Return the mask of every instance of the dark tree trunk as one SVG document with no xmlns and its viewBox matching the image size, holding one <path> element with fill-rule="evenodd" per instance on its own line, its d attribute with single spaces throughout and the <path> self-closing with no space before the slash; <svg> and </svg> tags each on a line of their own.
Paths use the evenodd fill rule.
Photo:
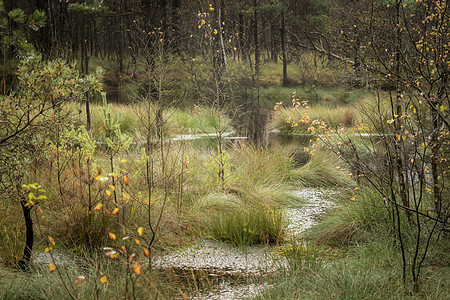
<svg viewBox="0 0 450 300">
<path fill-rule="evenodd" d="M 244 16 L 242 12 L 240 12 L 239 15 L 239 21 L 238 25 L 239 31 L 238 35 L 239 51 L 239 55 L 241 60 L 246 61 L 246 56 L 244 52 L 244 42 L 243 38 L 244 32 Z"/>
<path fill-rule="evenodd" d="M 179 53 L 180 51 L 180 40 L 179 42 L 180 36 L 179 32 L 180 16 L 179 12 L 180 4 L 180 0 L 172 0 L 171 17 L 171 25 L 172 29 L 173 29 L 171 34 L 175 52 Z"/>
<path fill-rule="evenodd" d="M 354 87 L 357 88 L 361 87 L 361 64 L 360 51 L 361 41 L 359 33 L 359 27 L 357 23 L 357 16 L 354 15 L 358 13 L 357 1 L 354 1 L 353 4 L 354 16 L 353 25 L 353 38 L 355 41 L 353 46 L 354 66 L 353 64 L 355 80 L 354 81 Z"/>
<path fill-rule="evenodd" d="M 287 63 L 286 44 L 286 38 L 285 19 L 285 12 L 283 7 L 283 10 L 281 14 L 281 43 L 282 55 L 283 69 L 283 73 L 282 80 L 283 86 L 286 86 L 288 82 L 287 69 Z"/>
<path fill-rule="evenodd" d="M 255 70 L 256 76 L 259 76 L 260 60 L 259 42 L 258 37 L 258 17 L 257 0 L 254 0 L 253 3 L 254 16 L 253 23 L 254 44 L 255 48 Z"/>
<path fill-rule="evenodd" d="M 440 121 L 439 110 L 438 112 L 439 106 L 439 102 L 435 100 L 432 106 L 431 113 L 433 124 L 433 134 L 432 132 L 430 143 L 432 151 L 431 160 L 431 165 L 433 189 L 433 195 L 435 207 L 436 214 L 437 218 L 442 218 L 441 211 L 441 195 L 439 183 L 439 174 L 438 170 L 439 162 L 439 147 L 440 149 L 439 140 L 439 131 L 441 127 Z"/>
<path fill-rule="evenodd" d="M 32 249 L 34 241 L 34 235 L 33 224 L 31 216 L 31 212 L 32 206 L 26 206 L 27 202 L 25 201 L 20 201 L 24 217 L 26 230 L 26 237 L 25 246 L 22 259 L 18 262 L 18 267 L 23 270 L 27 270 L 29 267 L 31 261 L 31 257 Z"/>
<path fill-rule="evenodd" d="M 87 75 L 89 72 L 89 58 L 90 60 L 89 54 L 88 43 L 87 39 L 89 27 L 86 18 L 86 16 L 84 16 L 84 22 L 83 24 L 85 28 L 85 34 L 86 40 L 81 40 L 82 55 L 82 59 L 83 65 L 82 64 L 83 73 Z M 86 100 L 86 128 L 89 134 L 91 134 L 91 125 L 90 104 L 90 95 L 88 91 L 87 90 L 85 94 Z"/>
<path fill-rule="evenodd" d="M 259 40 L 258 37 L 258 13 L 257 0 L 254 0 L 253 3 L 254 16 L 253 17 L 253 28 L 255 56 L 254 75 L 253 80 L 253 84 L 256 89 L 256 102 L 257 103 L 253 102 L 252 118 L 253 127 L 251 131 L 251 139 L 254 143 L 259 144 L 262 142 L 263 130 L 263 122 L 260 111 L 260 103 L 259 86 L 260 62 Z"/>
<path fill-rule="evenodd" d="M 278 61 L 278 50 L 276 36 L 276 26 L 275 22 L 271 21 L 270 28 L 270 42 L 271 56 L 271 60 L 275 63 L 279 62 Z"/>
</svg>

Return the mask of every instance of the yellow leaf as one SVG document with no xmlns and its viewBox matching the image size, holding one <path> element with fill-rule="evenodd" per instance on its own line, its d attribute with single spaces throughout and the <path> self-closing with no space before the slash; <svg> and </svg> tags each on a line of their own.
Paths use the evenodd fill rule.
<svg viewBox="0 0 450 300">
<path fill-rule="evenodd" d="M 142 274 L 141 273 L 141 268 L 138 262 L 135 262 L 132 267 L 133 272 L 138 275 Z"/>
<path fill-rule="evenodd" d="M 138 239 L 134 239 L 135 243 L 138 245 L 140 245 L 140 241 Z"/>
<path fill-rule="evenodd" d="M 111 257 L 109 258 L 113 259 L 119 256 L 119 253 L 113 250 L 110 251 L 106 253 L 105 254 L 105 255 Z"/>
<path fill-rule="evenodd" d="M 95 180 L 103 182 L 107 181 L 109 178 L 106 176 L 100 175 L 96 175 L 98 176 L 94 177 Z"/>
<path fill-rule="evenodd" d="M 123 200 L 127 201 L 128 200 L 132 197 L 127 193 L 123 193 Z"/>
<path fill-rule="evenodd" d="M 108 281 L 108 276 L 104 275 L 100 277 L 100 281 L 102 284 L 106 284 Z"/>
<path fill-rule="evenodd" d="M 116 191 L 114 190 L 116 189 L 114 185 L 109 185 L 109 189 L 110 187 L 112 191 Z"/>
<path fill-rule="evenodd" d="M 55 240 L 50 236 L 48 236 L 49 243 L 53 246 L 55 246 Z"/>
<path fill-rule="evenodd" d="M 352 201 L 355 201 L 356 199 L 357 198 L 353 197 L 349 199 Z"/>
<path fill-rule="evenodd" d="M 109 238 L 112 240 L 116 240 L 117 238 L 115 234 L 113 233 L 109 233 Z"/>
<path fill-rule="evenodd" d="M 116 207 L 112 212 L 112 215 L 116 215 L 119 211 L 119 208 Z"/>
<path fill-rule="evenodd" d="M 104 204 L 100 203 L 95 206 L 94 210 L 99 211 L 102 209 L 103 205 Z"/>
<path fill-rule="evenodd" d="M 150 257 L 150 253 L 148 249 L 144 247 L 142 247 L 142 249 L 144 252 L 144 256 L 148 258 Z"/>
<path fill-rule="evenodd" d="M 78 276 L 76 282 L 75 280 L 75 284 L 80 284 L 85 278 L 85 276 Z"/>
<path fill-rule="evenodd" d="M 51 251 L 52 251 L 53 248 L 51 247 L 47 247 L 46 249 L 45 247 L 45 252 L 47 253 Z"/>
<path fill-rule="evenodd" d="M 139 227 L 137 231 L 140 237 L 141 236 L 142 236 L 144 228 L 143 230 L 143 227 Z"/>
<path fill-rule="evenodd" d="M 110 196 L 111 198 L 112 192 L 110 190 L 107 190 L 105 191 L 109 198 Z"/>
<path fill-rule="evenodd" d="M 127 176 L 125 174 L 123 177 L 124 184 L 127 186 L 129 185 L 129 181 Z"/>
<path fill-rule="evenodd" d="M 50 273 L 53 273 L 56 269 L 56 268 L 55 264 L 51 263 L 51 265 L 50 263 L 48 269 Z"/>
</svg>

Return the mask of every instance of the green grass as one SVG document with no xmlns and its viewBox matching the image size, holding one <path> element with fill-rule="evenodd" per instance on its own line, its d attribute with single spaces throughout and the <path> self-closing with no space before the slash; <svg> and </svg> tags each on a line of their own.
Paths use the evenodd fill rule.
<svg viewBox="0 0 450 300">
<path fill-rule="evenodd" d="M 372 299 L 447 299 L 450 291 L 450 284 L 448 280 L 448 237 L 443 237 L 440 242 L 432 242 L 429 249 L 428 257 L 422 268 L 419 292 L 413 294 L 410 273 L 410 256 L 407 252 L 407 286 L 402 285 L 402 260 L 398 242 L 389 217 L 390 212 L 384 207 L 385 203 L 371 189 L 362 190 L 358 190 L 353 193 L 345 193 L 335 199 L 338 207 L 329 212 L 327 216 L 312 229 L 301 243 L 281 247 L 279 252 L 287 258 L 289 264 L 281 266 L 278 273 L 271 279 L 272 285 L 260 294 L 257 299 Z M 415 229 L 409 227 L 406 217 L 402 217 L 405 247 L 410 252 L 414 247 Z M 426 241 L 422 239 L 421 248 Z"/>
<path fill-rule="evenodd" d="M 287 151 L 281 147 L 276 146 L 266 149 L 252 145 L 248 143 L 241 143 L 231 149 L 230 153 L 233 162 L 237 167 L 234 172 L 239 179 L 239 181 L 234 183 L 239 186 L 250 187 L 258 185 L 268 185 L 285 182 L 290 177 L 290 173 L 292 169 L 293 163 L 292 159 Z"/>
<path fill-rule="evenodd" d="M 282 215 L 276 211 L 284 205 L 299 205 L 301 201 L 288 193 L 290 187 L 285 183 L 290 177 L 293 166 L 292 159 L 286 151 L 279 147 L 265 149 L 251 145 L 245 142 L 231 147 L 225 154 L 226 159 L 225 180 L 225 189 L 221 191 L 221 184 L 217 179 L 218 166 L 215 156 L 197 155 L 192 157 L 194 161 L 199 159 L 207 160 L 202 164 L 208 166 L 209 172 L 198 172 L 202 169 L 195 168 L 203 163 L 195 163 L 191 175 L 193 179 L 193 184 L 207 185 L 202 197 L 194 202 L 194 210 L 204 212 L 199 215 L 201 227 L 205 228 L 207 234 L 218 240 L 227 241 L 237 245 L 242 246 L 258 243 L 269 243 L 280 241 L 283 235 L 282 226 L 283 222 Z"/>
<path fill-rule="evenodd" d="M 311 86 L 320 86 L 328 88 L 350 84 L 347 79 L 348 73 L 352 71 L 348 66 L 319 57 L 312 52 L 304 51 L 298 57 L 297 61 L 288 63 L 288 84 L 292 86 L 296 85 Z M 263 87 L 281 85 L 282 83 L 282 62 L 275 63 L 272 61 L 267 61 L 262 64 L 261 71 L 261 83 Z"/>
<path fill-rule="evenodd" d="M 410 287 L 405 290 L 401 281 L 401 260 L 392 240 L 380 238 L 372 242 L 358 245 L 350 251 L 342 258 L 336 258 L 331 260 L 315 259 L 314 252 L 310 253 L 308 258 L 301 256 L 287 268 L 281 268 L 280 272 L 272 279 L 273 286 L 261 293 L 257 299 L 370 299 L 446 299 L 450 290 L 450 285 L 448 281 L 448 271 L 444 268 L 438 267 L 425 273 L 420 292 L 414 295 L 407 292 Z"/>
<path fill-rule="evenodd" d="M 386 203 L 379 199 L 377 199 L 375 194 L 368 190 L 358 188 L 352 192 L 350 191 L 341 195 L 334 200 L 338 206 L 317 225 L 309 233 L 308 237 L 322 243 L 336 245 L 345 245 L 365 238 L 365 234 L 372 230 L 383 232 L 383 235 L 393 234 L 391 229 L 392 221 L 389 221 L 389 211 L 385 207 Z"/>
<path fill-rule="evenodd" d="M 6 266 L 10 267 L 15 265 L 22 257 L 21 256 L 25 247 L 25 223 L 22 213 L 20 203 L 17 201 L 5 200 L 0 210 L 0 243 L 3 247 L 0 247 L 0 266 Z"/>
<path fill-rule="evenodd" d="M 338 158 L 332 153 L 320 150 L 314 153 L 306 164 L 293 171 L 293 180 L 302 186 L 321 187 L 347 187 L 355 185 L 352 179 L 351 180 L 350 172 Z"/>
<path fill-rule="evenodd" d="M 260 204 L 247 205 L 250 207 L 244 207 L 245 204 L 236 209 L 232 209 L 228 211 L 219 211 L 215 212 L 208 225 L 210 231 L 213 238 L 223 241 L 229 242 L 240 247 L 256 244 L 267 244 L 281 242 L 283 238 L 283 224 L 282 213 L 273 208 L 267 208 Z"/>
<path fill-rule="evenodd" d="M 191 273 L 187 271 L 178 273 L 172 269 L 162 270 L 150 270 L 142 263 L 142 273 L 138 276 L 129 271 L 131 275 L 126 284 L 125 263 L 117 261 L 108 261 L 100 257 L 90 258 L 80 262 L 66 266 L 58 266 L 62 280 L 57 272 L 49 273 L 46 265 L 37 265 L 28 273 L 6 269 L 0 269 L 0 299 L 71 299 L 69 293 L 64 285 L 66 285 L 71 294 L 77 299 L 119 299 L 131 297 L 135 299 L 168 299 L 181 298 L 183 293 L 191 295 L 196 293 L 200 285 L 202 290 L 211 288 L 213 284 L 206 274 L 199 278 L 192 278 Z M 99 281 L 102 275 L 108 275 L 108 281 L 105 285 Z M 85 276 L 84 280 L 76 284 L 78 276 Z M 125 291 L 128 284 L 128 297 Z"/>
<path fill-rule="evenodd" d="M 362 119 L 359 112 L 353 106 L 345 106 L 333 107 L 321 104 L 312 106 L 309 111 L 309 116 L 310 122 L 317 120 L 324 121 L 327 126 L 331 129 L 342 128 L 352 131 L 360 127 Z M 277 110 L 273 111 L 268 125 L 269 130 L 279 130 L 283 133 L 299 133 L 304 134 L 308 133 L 309 123 L 298 122 L 301 118 L 300 114 L 289 107 L 279 107 Z M 300 110 L 301 114 L 305 114 L 304 110 Z M 293 121 L 299 124 L 294 126 L 293 125 Z"/>
<path fill-rule="evenodd" d="M 267 149 L 259 148 L 246 143 L 240 143 L 227 151 L 228 159 L 226 173 L 225 190 L 221 191 L 219 182 L 209 183 L 208 189 L 216 193 L 208 192 L 198 200 L 194 202 L 195 210 L 204 211 L 203 216 L 199 216 L 203 229 L 214 238 L 219 240 L 228 241 L 240 246 L 257 243 L 268 243 L 282 240 L 282 234 L 281 225 L 283 221 L 283 215 L 275 212 L 283 206 L 299 207 L 302 203 L 301 199 L 297 199 L 287 191 L 293 188 L 286 183 L 304 186 L 337 187 L 335 186 L 346 187 L 353 185 L 346 171 L 333 155 L 321 151 L 314 155 L 301 167 L 295 167 L 295 158 L 299 149 L 294 150 L 289 147 L 272 146 Z M 198 184 L 205 184 L 206 180 L 193 179 Z M 217 176 L 217 169 L 207 176 L 212 177 Z M 194 178 L 200 175 L 193 171 Z M 327 165 L 323 166 L 323 161 L 327 161 Z"/>
<path fill-rule="evenodd" d="M 172 108 L 165 109 L 163 116 L 164 121 L 163 130 L 165 135 L 169 137 L 180 134 L 215 133 L 218 126 L 218 113 L 213 109 L 203 106 L 195 106 L 192 110 L 188 111 L 180 108 L 176 109 Z M 136 103 L 134 104 L 111 104 L 111 117 L 119 122 L 122 132 L 132 137 L 136 140 L 145 139 L 145 129 L 148 120 L 146 103 Z M 103 140 L 104 130 L 104 125 L 103 117 L 100 110 L 101 105 L 97 104 L 91 104 L 91 128 L 94 140 Z M 73 103 L 69 103 L 68 110 L 76 113 L 72 118 L 76 126 L 86 125 L 86 119 L 85 108 L 79 104 Z M 150 107 L 150 118 L 151 126 L 150 131 L 153 136 L 156 136 L 155 115 L 156 107 Z M 231 120 L 226 115 L 222 115 L 222 131 L 226 132 L 232 130 L 231 125 Z"/>
</svg>

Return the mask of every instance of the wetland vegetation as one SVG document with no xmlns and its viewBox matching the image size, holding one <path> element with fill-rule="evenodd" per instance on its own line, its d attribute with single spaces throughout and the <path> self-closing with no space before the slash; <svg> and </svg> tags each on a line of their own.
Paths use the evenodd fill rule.
<svg viewBox="0 0 450 300">
<path fill-rule="evenodd" d="M 1 71 L 0 130 L 0 299 L 433 299 L 446 299 L 450 293 L 449 192 L 449 81 L 450 77 L 449 2 L 392 0 L 324 1 L 154 1 L 151 5 L 144 1 L 4 1 L 0 1 Z"/>
</svg>

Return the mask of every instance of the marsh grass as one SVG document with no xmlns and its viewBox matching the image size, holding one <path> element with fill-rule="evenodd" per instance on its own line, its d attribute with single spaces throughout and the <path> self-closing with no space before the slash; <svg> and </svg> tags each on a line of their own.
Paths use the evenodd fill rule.
<svg viewBox="0 0 450 300">
<path fill-rule="evenodd" d="M 351 178 L 351 173 L 335 155 L 335 154 L 323 150 L 319 150 L 312 155 L 307 163 L 293 171 L 293 180 L 302 186 L 319 187 L 346 187 L 353 186 L 354 182 Z"/>
<path fill-rule="evenodd" d="M 324 121 L 330 129 L 342 128 L 351 129 L 349 130 L 355 129 L 361 124 L 362 118 L 358 111 L 352 106 L 343 106 L 335 107 L 319 104 L 321 105 L 315 105 L 310 108 L 310 113 L 309 117 L 311 121 L 316 120 Z M 296 121 L 301 118 L 296 111 L 292 117 L 293 110 L 288 107 L 281 107 L 272 113 L 268 126 L 269 130 L 279 130 L 283 133 L 298 133 L 307 134 L 308 132 L 309 124 L 299 122 L 298 125 L 294 126 L 292 121 Z"/>
<path fill-rule="evenodd" d="M 257 299 L 309 299 L 313 298 L 324 299 L 332 298 L 339 299 L 444 299 L 448 293 L 450 286 L 446 279 L 445 270 L 439 267 L 425 275 L 421 292 L 415 295 L 407 294 L 401 281 L 401 260 L 391 240 L 381 238 L 373 242 L 357 245 L 351 252 L 347 252 L 345 257 L 332 260 L 313 260 L 313 257 L 306 259 L 302 256 L 300 260 L 281 270 L 273 280 L 273 286 L 262 293 Z"/>
<path fill-rule="evenodd" d="M 293 162 L 287 150 L 279 146 L 274 146 L 267 149 L 252 145 L 249 143 L 239 143 L 229 151 L 232 158 L 232 162 L 236 167 L 234 172 L 239 178 L 239 182 L 236 182 L 236 185 L 247 187 L 269 184 L 267 185 L 285 182 L 291 175 Z"/>
<path fill-rule="evenodd" d="M 21 214 L 21 208 L 19 202 L 8 200 L 10 203 L 3 203 L 2 207 L 0 210 L 0 244 L 2 245 L 0 248 L 0 266 L 6 266 L 10 267 L 15 266 L 18 261 L 22 258 L 22 254 L 25 246 L 25 239 L 23 238 L 25 235 L 25 224 L 23 220 L 23 216 Z"/>
<path fill-rule="evenodd" d="M 256 244 L 267 244 L 281 242 L 283 238 L 283 228 L 282 213 L 272 208 L 265 207 L 262 205 L 253 205 L 248 208 L 242 205 L 237 209 L 226 211 L 220 211 L 215 213 L 209 224 L 211 235 L 216 239 L 223 241 L 230 242 L 235 245 L 241 247 Z"/>
<path fill-rule="evenodd" d="M 448 252 L 448 242 L 431 244 L 429 257 L 425 263 L 419 292 L 414 294 L 407 292 L 411 290 L 410 286 L 404 286 L 402 280 L 402 261 L 398 243 L 392 228 L 392 222 L 389 218 L 389 209 L 384 201 L 376 197 L 370 189 L 362 188 L 352 193 L 344 193 L 335 199 L 337 207 L 328 213 L 326 217 L 309 231 L 300 245 L 295 244 L 287 249 L 281 247 L 280 252 L 287 257 L 288 264 L 281 267 L 273 279 L 273 285 L 260 294 L 256 299 L 309 299 L 313 298 L 326 299 L 330 298 L 337 299 L 445 299 L 450 291 L 450 284 L 447 279 L 448 275 L 448 261 L 444 258 Z M 401 221 L 404 232 L 406 248 L 414 246 L 415 230 L 408 226 L 407 217 L 403 216 Z M 320 249 L 330 249 L 326 254 Z"/>
<path fill-rule="evenodd" d="M 31 271 L 26 273 L 4 269 L 0 269 L 0 299 L 71 299 L 57 272 L 61 272 L 62 277 L 73 296 L 77 299 L 120 299 L 129 297 L 135 299 L 168 299 L 181 298 L 183 294 L 190 295 L 199 295 L 199 291 L 211 289 L 213 284 L 208 274 L 201 274 L 193 278 L 190 270 L 178 271 L 171 269 L 155 269 L 151 270 L 144 266 L 141 275 L 132 275 L 127 284 L 125 280 L 125 270 L 122 264 L 113 263 L 102 258 L 98 257 L 94 259 L 90 258 L 81 263 L 62 266 L 58 266 L 58 271 L 50 274 L 46 265 L 35 265 Z M 108 280 L 107 284 L 102 284 L 99 279 L 103 274 L 107 274 Z M 79 283 L 75 283 L 78 276 L 85 276 L 84 280 Z M 125 292 L 128 287 L 128 296 Z"/>
<path fill-rule="evenodd" d="M 282 226 L 282 214 L 277 210 L 284 205 L 300 205 L 300 201 L 289 192 L 290 188 L 286 184 L 286 180 L 290 178 L 292 169 L 292 161 L 287 152 L 281 148 L 274 147 L 266 149 L 244 142 L 233 145 L 226 153 L 230 157 L 226 160 L 229 167 L 225 170 L 233 174 L 225 174 L 226 178 L 225 190 L 220 191 L 220 184 L 208 184 L 210 191 L 194 203 L 194 207 L 203 212 L 199 217 L 203 226 L 212 237 L 219 240 L 227 241 L 242 247 L 246 245 L 258 243 L 270 243 L 281 241 L 283 233 Z M 199 176 L 198 171 L 194 171 L 193 177 Z M 209 176 L 215 176 L 213 171 Z"/>
<path fill-rule="evenodd" d="M 367 189 L 359 189 L 351 193 L 342 194 L 339 198 L 335 199 L 335 202 L 338 206 L 317 225 L 310 232 L 308 236 L 321 243 L 336 245 L 346 245 L 365 238 L 364 235 L 373 230 L 378 233 L 382 232 L 385 237 L 393 234 L 391 228 L 393 223 L 388 219 L 389 213 L 387 203 L 380 199 L 378 199 Z"/>
<path fill-rule="evenodd" d="M 214 109 L 203 106 L 195 106 L 193 109 L 188 111 L 181 108 L 169 108 L 164 111 L 164 120 L 167 120 L 163 126 L 163 131 L 167 137 L 172 137 L 179 134 L 215 133 L 218 125 L 218 114 Z M 135 140 L 140 140 L 145 139 L 145 134 L 142 127 L 142 121 L 139 117 L 140 113 L 147 110 L 144 103 L 137 103 L 129 104 L 111 104 L 111 117 L 119 122 L 122 132 L 130 136 Z M 104 131 L 103 118 L 100 108 L 101 104 L 91 104 L 91 129 L 94 140 L 100 141 L 104 141 Z M 76 103 L 68 103 L 68 110 L 76 113 L 71 117 L 76 126 L 86 125 L 86 119 L 85 108 Z M 231 131 L 231 120 L 226 116 L 222 116 L 222 127 L 224 132 Z M 150 115 L 155 116 L 157 107 L 152 105 Z M 156 136 L 156 128 L 152 128 L 151 131 L 152 136 Z"/>
<path fill-rule="evenodd" d="M 348 187 L 354 184 L 347 171 L 333 154 L 322 151 L 317 152 L 301 167 L 295 168 L 295 152 L 291 152 L 292 148 L 282 148 L 275 146 L 265 149 L 256 147 L 243 142 L 230 149 L 230 160 L 234 176 L 226 185 L 227 191 L 204 198 L 200 202 L 203 208 L 209 207 L 220 208 L 204 223 L 213 225 L 209 227 L 213 236 L 218 239 L 232 242 L 240 246 L 248 242 L 255 243 L 256 236 L 265 236 L 249 224 L 257 224 L 261 228 L 269 231 L 264 235 L 270 238 L 265 242 L 274 242 L 274 233 L 278 241 L 282 239 L 280 228 L 278 222 L 282 222 L 282 215 L 275 218 L 271 217 L 272 212 L 284 206 L 298 207 L 303 202 L 290 194 L 286 181 L 302 186 L 339 187 Z M 254 216 L 268 224 L 274 224 L 270 226 L 264 226 L 258 223 Z"/>
<path fill-rule="evenodd" d="M 216 149 L 185 143 L 174 142 L 165 155 L 166 165 L 171 171 L 164 177 L 158 164 L 160 159 L 157 151 L 152 155 L 155 163 L 152 202 L 152 221 L 157 220 L 159 211 L 164 210 L 159 237 L 154 247 L 161 249 L 188 243 L 196 235 L 209 236 L 241 245 L 248 243 L 270 243 L 282 240 L 283 233 L 281 229 L 283 216 L 276 211 L 285 206 L 298 207 L 304 202 L 291 194 L 292 184 L 330 186 L 349 183 L 341 177 L 331 159 L 323 154 L 313 158 L 304 165 L 297 167 L 296 157 L 301 149 L 276 145 L 265 149 L 246 143 L 230 144 L 227 148 L 226 184 L 224 191 L 218 182 L 214 168 L 208 170 L 209 166 L 217 164 L 212 155 Z M 122 225 L 126 230 L 142 225 L 148 233 L 148 195 L 143 187 L 146 183 L 143 174 L 141 156 L 137 150 L 117 154 L 116 160 L 119 173 L 127 172 L 130 183 L 126 188 L 122 181 L 116 182 L 120 211 L 119 216 L 112 218 L 96 211 L 88 215 L 88 190 L 86 185 L 87 171 L 84 158 L 73 157 L 62 174 L 62 196 L 59 190 L 54 158 L 49 154 L 48 161 L 42 161 L 41 171 L 36 173 L 34 179 L 40 182 L 46 191 L 48 199 L 40 204 L 44 212 L 39 221 L 44 236 L 51 235 L 60 243 L 78 253 L 90 249 L 94 251 L 108 244 L 108 232 L 122 232 Z M 21 254 L 24 239 L 22 218 L 2 210 L 4 217 L 2 239 L 8 247 L 2 247 L 2 263 L 6 265 L 15 261 Z M 95 182 L 92 186 L 93 206 L 102 201 L 110 213 L 117 205 L 104 193 L 108 185 Z M 105 174 L 110 173 L 109 160 L 97 152 L 92 161 L 91 172 Z M 46 244 L 40 233 L 36 238 L 36 244 Z M 323 169 L 319 160 L 326 160 L 330 165 Z M 131 197 L 125 201 L 122 197 L 123 192 Z M 128 161 L 122 165 L 118 162 L 124 157 Z M 169 191 L 166 196 L 165 184 L 169 184 Z M 20 213 L 20 207 L 16 207 L 15 213 Z M 190 161 L 186 167 L 186 156 Z"/>
</svg>

